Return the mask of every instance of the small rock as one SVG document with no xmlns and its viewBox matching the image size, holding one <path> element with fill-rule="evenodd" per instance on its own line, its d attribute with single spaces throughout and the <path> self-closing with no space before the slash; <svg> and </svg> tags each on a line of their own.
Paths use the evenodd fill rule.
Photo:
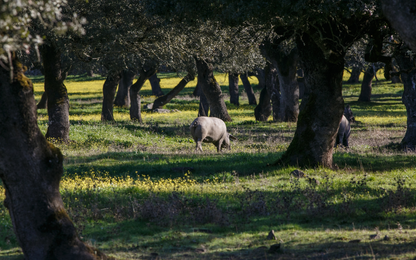
<svg viewBox="0 0 416 260">
<path fill-rule="evenodd" d="M 291 175 L 297 178 L 301 178 L 305 177 L 305 173 L 299 170 L 295 170 L 291 172 Z"/>
<path fill-rule="evenodd" d="M 349 243 L 359 243 L 362 241 L 359 239 L 355 239 L 357 240 L 350 240 Z"/>
<path fill-rule="evenodd" d="M 271 245 L 269 251 L 268 249 L 268 253 L 271 253 L 272 254 L 280 252 L 281 245 L 279 244 L 273 244 L 275 245 Z"/>
<path fill-rule="evenodd" d="M 147 104 L 143 107 L 146 109 L 151 110 L 153 107 L 153 103 L 148 103 L 150 104 Z"/>
<path fill-rule="evenodd" d="M 152 112 L 163 113 L 168 113 L 172 112 L 168 109 L 158 109 L 160 108 L 152 110 Z"/>
<path fill-rule="evenodd" d="M 267 238 L 269 240 L 276 240 L 276 237 L 274 233 L 274 230 L 271 230 L 268 235 Z"/>
</svg>

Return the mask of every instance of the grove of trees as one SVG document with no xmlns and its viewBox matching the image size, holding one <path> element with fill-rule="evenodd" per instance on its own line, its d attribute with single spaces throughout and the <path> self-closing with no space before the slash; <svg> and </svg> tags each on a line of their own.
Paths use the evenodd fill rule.
<svg viewBox="0 0 416 260">
<path fill-rule="evenodd" d="M 105 255 L 85 244 L 79 239 L 73 224 L 66 212 L 59 191 L 59 184 L 63 171 L 63 156 L 47 137 L 67 143 L 69 128 L 69 103 L 64 82 L 66 71 L 62 58 L 71 56 L 83 62 L 97 63 L 105 67 L 108 72 L 103 88 L 102 121 L 114 120 L 112 116 L 116 89 L 122 77 L 122 71 L 137 70 L 140 77 L 129 88 L 131 120 L 140 120 L 140 91 L 145 81 L 150 79 L 162 65 L 174 71 L 188 72 L 179 88 L 197 76 L 201 94 L 200 114 L 214 116 L 227 121 L 232 120 L 227 110 L 221 89 L 213 74 L 215 69 L 226 71 L 231 75 L 248 73 L 258 68 L 265 69 L 265 83 L 255 112 L 257 120 L 265 120 L 273 112 L 273 120 L 297 121 L 297 128 L 290 146 L 276 164 L 288 165 L 333 167 L 333 153 L 335 138 L 343 111 L 342 83 L 346 54 L 351 46 L 365 36 L 377 41 L 372 46 L 369 57 L 387 56 L 379 39 L 395 38 L 393 54 L 397 62 L 404 85 L 403 101 L 408 113 L 407 131 L 401 146 L 407 149 L 415 149 L 416 143 L 416 74 L 414 54 L 411 50 L 416 51 L 416 18 L 414 14 L 414 4 L 411 0 L 377 1 L 362 0 L 348 1 L 335 0 L 327 1 L 300 0 L 292 1 L 262 1 L 204 0 L 192 2 L 184 0 L 114 1 L 76 1 L 50 0 L 38 1 L 23 0 L 2 2 L 0 21 L 0 136 L 0 177 L 6 190 L 5 204 L 9 211 L 17 238 L 27 259 L 106 259 Z M 28 53 L 36 49 L 43 65 L 49 124 L 45 138 L 39 129 L 32 84 L 24 75 L 24 67 L 18 58 L 17 52 Z M 299 108 L 299 89 L 295 73 L 300 66 L 304 73 L 305 94 Z"/>
</svg>

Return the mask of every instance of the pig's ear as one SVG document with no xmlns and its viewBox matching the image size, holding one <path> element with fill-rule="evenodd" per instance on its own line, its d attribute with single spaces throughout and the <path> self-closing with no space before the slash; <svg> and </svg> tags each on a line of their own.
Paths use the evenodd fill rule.
<svg viewBox="0 0 416 260">
<path fill-rule="evenodd" d="M 229 139 L 234 140 L 232 141 L 236 140 L 238 139 L 230 134 L 229 135 Z"/>
</svg>

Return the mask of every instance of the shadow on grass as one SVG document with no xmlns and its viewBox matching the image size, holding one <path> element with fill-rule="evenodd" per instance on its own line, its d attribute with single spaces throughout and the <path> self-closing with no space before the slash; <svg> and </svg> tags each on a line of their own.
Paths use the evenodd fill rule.
<svg viewBox="0 0 416 260">
<path fill-rule="evenodd" d="M 110 152 L 104 154 L 86 157 L 66 157 L 65 164 L 66 174 L 70 176 L 76 173 L 79 175 L 87 174 L 92 167 L 95 171 L 106 172 L 113 177 L 130 175 L 134 178 L 135 174 L 142 175 L 148 175 L 154 179 L 170 177 L 183 177 L 183 175 L 190 167 L 194 178 L 219 175 L 233 172 L 240 176 L 244 176 L 261 173 L 271 169 L 266 165 L 279 156 L 278 154 L 264 153 L 258 153 L 254 154 L 248 153 L 226 154 L 158 154 L 146 153 L 124 152 Z"/>
</svg>

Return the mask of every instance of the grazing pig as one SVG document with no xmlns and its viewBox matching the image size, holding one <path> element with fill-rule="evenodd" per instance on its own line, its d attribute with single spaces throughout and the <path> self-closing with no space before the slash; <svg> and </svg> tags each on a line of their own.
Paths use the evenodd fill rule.
<svg viewBox="0 0 416 260">
<path fill-rule="evenodd" d="M 336 139 L 335 147 L 338 145 L 342 145 L 346 147 L 348 147 L 349 146 L 348 141 L 350 135 L 351 129 L 350 123 L 355 121 L 355 119 L 349 105 L 347 105 L 344 110 L 344 113 L 342 117 Z"/>
<path fill-rule="evenodd" d="M 222 148 L 226 148 L 230 149 L 231 145 L 230 144 L 230 140 L 236 140 L 236 138 L 228 133 L 225 124 L 221 119 L 213 117 L 208 117 L 202 116 L 197 118 L 192 122 L 190 126 L 191 134 L 193 138 L 196 143 L 196 151 L 199 149 L 201 152 L 202 150 L 201 142 L 209 143 L 213 143 L 217 147 L 217 151 L 220 152 Z"/>
</svg>

